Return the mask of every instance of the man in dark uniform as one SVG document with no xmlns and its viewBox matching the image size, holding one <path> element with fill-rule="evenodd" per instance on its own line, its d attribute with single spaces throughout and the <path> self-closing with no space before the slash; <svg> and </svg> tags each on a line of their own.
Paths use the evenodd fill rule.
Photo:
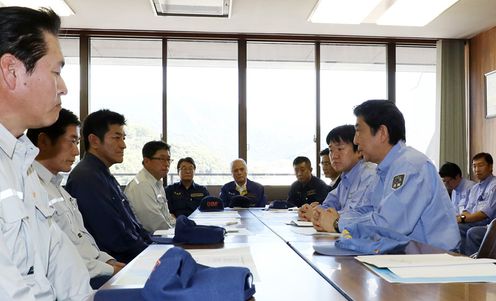
<svg viewBox="0 0 496 301">
<path fill-rule="evenodd" d="M 322 203 L 331 188 L 318 178 L 312 175 L 312 169 L 310 160 L 306 157 L 301 156 L 294 159 L 293 165 L 297 181 L 292 184 L 288 196 L 287 200 L 290 206 L 295 206 L 299 207 L 305 204 L 309 204 L 313 202 Z"/>
<path fill-rule="evenodd" d="M 225 184 L 221 189 L 220 195 L 225 207 L 231 206 L 231 200 L 237 196 L 244 196 L 250 200 L 249 206 L 254 207 L 264 207 L 267 202 L 263 186 L 256 182 L 252 181 L 247 178 L 247 163 L 242 159 L 236 159 L 231 164 L 231 171 L 234 181 Z"/>
<path fill-rule="evenodd" d="M 209 196 L 209 193 L 205 186 L 196 184 L 193 180 L 196 168 L 196 165 L 194 161 L 190 156 L 179 160 L 177 166 L 180 181 L 170 185 L 165 190 L 170 212 L 177 217 L 177 216 L 182 215 L 188 216 L 197 209 L 201 201 L 205 196 Z"/>
</svg>

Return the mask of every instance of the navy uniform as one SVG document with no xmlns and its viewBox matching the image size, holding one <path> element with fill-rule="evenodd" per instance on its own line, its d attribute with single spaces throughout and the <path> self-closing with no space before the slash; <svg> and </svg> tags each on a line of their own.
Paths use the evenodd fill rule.
<svg viewBox="0 0 496 301">
<path fill-rule="evenodd" d="M 235 196 L 241 195 L 246 197 L 253 201 L 253 207 L 263 207 L 266 205 L 267 201 L 265 194 L 263 185 L 253 181 L 247 179 L 246 183 L 242 186 L 239 185 L 234 181 L 229 182 L 222 186 L 220 193 L 220 198 L 223 202 L 225 207 L 229 207 L 231 203 L 231 199 Z"/>
<path fill-rule="evenodd" d="M 297 181 L 292 184 L 289 192 L 287 201 L 291 206 L 295 206 L 300 207 L 305 204 L 309 204 L 315 202 L 322 203 L 326 197 L 330 190 L 330 187 L 324 182 L 320 179 L 312 175 L 311 180 L 307 183 L 304 184 Z"/>
<path fill-rule="evenodd" d="M 76 199 L 87 230 L 92 234 L 100 249 L 108 253 L 121 262 L 128 263 L 151 243 L 150 235 L 137 220 L 131 209 L 128 199 L 122 191 L 119 184 L 102 161 L 91 153 L 87 153 L 70 174 L 67 182 L 66 189 Z"/>
<path fill-rule="evenodd" d="M 413 240 L 421 242 L 446 250 L 454 250 L 458 248 L 460 243 L 460 237 L 452 203 L 434 165 L 425 155 L 410 147 L 405 146 L 404 142 L 397 142 L 377 167 L 377 175 L 368 194 L 370 205 L 343 212 L 340 217 L 338 225 L 340 232 L 346 227 L 356 223 L 361 223 L 388 228 L 408 236 Z"/>
<path fill-rule="evenodd" d="M 196 210 L 204 197 L 209 196 L 209 193 L 205 186 L 199 185 L 193 182 L 191 186 L 187 189 L 180 181 L 169 186 L 165 189 L 166 197 L 168 201 L 169 211 L 177 217 L 181 215 L 188 216 Z"/>
</svg>

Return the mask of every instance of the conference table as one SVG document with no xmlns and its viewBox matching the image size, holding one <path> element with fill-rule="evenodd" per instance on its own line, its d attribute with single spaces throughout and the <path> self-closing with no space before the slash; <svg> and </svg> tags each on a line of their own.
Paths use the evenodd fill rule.
<svg viewBox="0 0 496 301">
<path fill-rule="evenodd" d="M 315 253 L 312 245 L 316 243 L 331 243 L 337 236 L 325 235 L 310 235 L 303 233 L 296 227 L 287 225 L 288 222 L 297 218 L 297 213 L 292 211 L 268 211 L 256 208 L 236 210 L 240 216 L 238 227 L 247 231 L 248 235 L 226 235 L 224 243 L 204 246 L 192 245 L 180 245 L 185 249 L 194 252 L 226 252 L 240 250 L 249 250 L 255 269 L 254 283 L 256 287 L 255 300 L 444 300 L 448 301 L 465 300 L 496 300 L 496 283 L 454 283 L 408 284 L 390 283 L 350 256 L 328 256 Z M 155 262 L 171 245 L 151 245 L 100 289 L 109 289 L 142 287 L 153 267 Z M 411 242 L 405 249 L 406 254 L 423 254 L 440 253 L 444 251 L 416 242 Z M 202 213 L 195 212 L 192 218 L 200 218 Z"/>
</svg>

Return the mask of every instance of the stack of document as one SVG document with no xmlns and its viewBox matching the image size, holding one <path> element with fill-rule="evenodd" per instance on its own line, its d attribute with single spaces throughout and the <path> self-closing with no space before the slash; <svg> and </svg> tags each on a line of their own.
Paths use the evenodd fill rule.
<svg viewBox="0 0 496 301">
<path fill-rule="evenodd" d="M 357 256 L 356 259 L 364 264 L 377 274 L 386 280 L 393 283 L 439 283 L 462 282 L 496 282 L 496 260 L 492 259 L 475 259 L 463 256 L 455 256 L 447 254 L 417 254 L 415 255 L 385 255 Z"/>
</svg>

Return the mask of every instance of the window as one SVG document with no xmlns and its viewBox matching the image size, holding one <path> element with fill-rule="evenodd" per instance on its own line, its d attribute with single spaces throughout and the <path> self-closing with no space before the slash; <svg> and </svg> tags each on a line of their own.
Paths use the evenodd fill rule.
<svg viewBox="0 0 496 301">
<path fill-rule="evenodd" d="M 238 157 L 238 89 L 237 46 L 236 42 L 192 41 L 168 41 L 167 76 L 167 138 L 172 147 L 171 152 L 176 163 L 180 158 L 188 156 L 193 158 L 197 165 L 195 181 L 202 185 L 223 184 L 232 180 L 230 173 L 230 162 Z M 172 165 L 169 174 L 170 183 L 178 181 L 176 165 Z"/>
<path fill-rule="evenodd" d="M 91 38 L 90 104 L 89 113 L 102 109 L 109 109 L 124 115 L 127 121 L 126 132 L 126 148 L 123 164 L 116 164 L 111 167 L 111 172 L 115 174 L 120 184 L 127 184 L 142 167 L 142 157 L 141 153 L 142 147 L 148 140 L 161 140 L 162 124 L 162 44 L 160 40 L 103 39 Z"/>
<path fill-rule="evenodd" d="M 436 99 L 436 47 L 400 46 L 396 48 L 396 104 L 403 114 L 405 119 L 407 144 L 426 154 L 437 166 L 439 163 L 439 152 L 440 104 Z"/>
<path fill-rule="evenodd" d="M 306 156 L 311 160 L 312 166 L 316 166 L 315 157 L 316 150 L 314 140 L 316 124 L 315 87 L 315 81 L 314 44 L 250 42 L 247 46 L 247 155 L 249 173 L 252 179 L 259 181 L 265 185 L 288 185 L 295 181 L 292 163 L 296 156 Z"/>
<path fill-rule="evenodd" d="M 79 58 L 80 60 L 79 51 L 79 38 L 61 38 L 60 42 L 65 61 L 65 65 L 62 70 L 62 77 L 64 80 L 68 90 L 68 94 L 62 97 L 62 106 L 67 109 L 71 111 L 78 116 L 80 111 L 80 77 Z"/>
<path fill-rule="evenodd" d="M 338 126 L 346 124 L 356 125 L 356 118 L 353 113 L 354 107 L 369 99 L 387 99 L 386 47 L 383 45 L 356 45 L 334 44 L 321 44 L 321 81 L 320 85 L 321 97 L 321 109 L 320 113 L 321 123 L 321 149 L 328 147 L 326 143 L 326 138 L 329 131 Z"/>
</svg>

